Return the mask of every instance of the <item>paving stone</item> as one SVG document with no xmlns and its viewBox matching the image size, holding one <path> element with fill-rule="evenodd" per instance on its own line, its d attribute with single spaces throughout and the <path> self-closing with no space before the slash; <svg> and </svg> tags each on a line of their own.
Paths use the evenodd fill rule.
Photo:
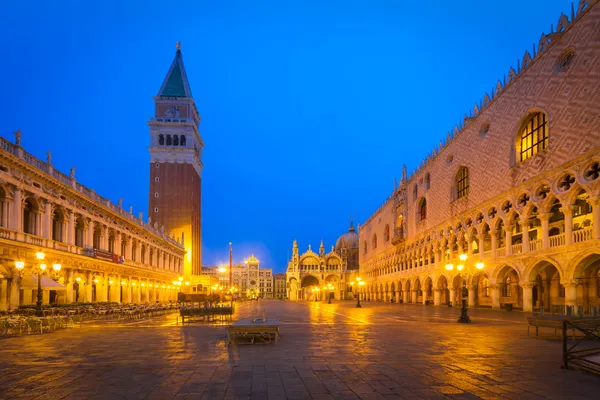
<svg viewBox="0 0 600 400">
<path fill-rule="evenodd" d="M 561 341 L 557 338 L 527 337 L 526 314 L 479 309 L 469 311 L 474 323 L 468 327 L 455 323 L 459 309 L 410 305 L 365 303 L 357 310 L 352 302 L 332 304 L 261 301 L 260 305 L 268 315 L 282 321 L 280 341 L 269 345 L 225 345 L 226 327 L 213 325 L 177 325 L 174 316 L 164 316 L 141 321 L 110 323 L 97 322 L 85 323 L 80 327 L 41 335 L 27 335 L 2 339 L 0 349 L 0 398 L 38 399 L 246 399 L 250 400 L 317 399 L 473 399 L 478 398 L 549 399 L 576 399 L 593 398 L 600 390 L 600 378 L 583 372 L 561 369 Z M 235 318 L 251 316 L 253 303 L 240 303 Z"/>
</svg>

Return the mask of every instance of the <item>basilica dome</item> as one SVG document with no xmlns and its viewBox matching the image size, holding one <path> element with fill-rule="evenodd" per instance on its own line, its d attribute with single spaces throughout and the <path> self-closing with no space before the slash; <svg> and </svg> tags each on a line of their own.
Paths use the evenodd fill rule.
<svg viewBox="0 0 600 400">
<path fill-rule="evenodd" d="M 358 249 L 359 245 L 359 239 L 358 234 L 354 227 L 351 223 L 349 230 L 337 239 L 335 248 L 337 252 L 340 252 L 341 250 Z"/>
</svg>

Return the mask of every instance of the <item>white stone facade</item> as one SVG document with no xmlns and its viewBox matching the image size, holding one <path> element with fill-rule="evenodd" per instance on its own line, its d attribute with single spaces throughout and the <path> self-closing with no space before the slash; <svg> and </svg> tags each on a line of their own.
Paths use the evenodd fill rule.
<svg viewBox="0 0 600 400">
<path fill-rule="evenodd" d="M 45 286 L 43 303 L 55 302 L 59 303 L 109 301 L 131 303 L 176 300 L 178 288 L 172 284 L 182 273 L 184 249 L 174 238 L 169 238 L 160 225 L 143 222 L 141 212 L 138 217 L 98 195 L 75 180 L 75 168 L 68 177 L 53 168 L 50 157 L 44 162 L 24 151 L 20 144 L 20 132 L 16 132 L 16 145 L 0 137 L 0 310 L 15 309 L 19 304 L 35 303 L 37 286 L 32 287 L 32 278 L 36 282 L 40 262 L 35 256 L 38 251 L 45 254 L 44 263 L 49 266 L 43 280 Z M 56 272 L 51 268 L 51 264 L 61 264 L 61 270 Z M 25 266 L 20 272 L 14 262 L 23 262 Z"/>
</svg>

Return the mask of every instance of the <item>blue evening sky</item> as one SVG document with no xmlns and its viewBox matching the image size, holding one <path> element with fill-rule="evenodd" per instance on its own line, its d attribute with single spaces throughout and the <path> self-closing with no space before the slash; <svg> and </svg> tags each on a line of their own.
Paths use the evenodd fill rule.
<svg viewBox="0 0 600 400">
<path fill-rule="evenodd" d="M 570 16 L 571 3 L 564 0 L 365 1 L 290 0 L 284 1 L 35 1 L 4 2 L 0 16 L 0 44 L 2 85 L 0 135 L 13 140 L 13 130 L 22 129 L 24 149 L 45 160 L 45 151 L 52 150 L 54 166 L 66 173 L 75 164 L 77 180 L 116 203 L 122 196 L 125 208 L 147 213 L 149 179 L 148 120 L 153 114 L 153 100 L 174 57 L 176 40 L 180 40 L 187 73 L 202 121 L 200 130 L 205 142 L 203 181 L 203 265 L 228 262 L 228 242 L 233 241 L 235 262 L 255 252 L 262 266 L 284 272 L 294 237 L 303 252 L 310 243 L 315 251 L 322 238 L 328 250 L 348 227 L 350 213 L 359 224 L 370 216 L 390 193 L 404 163 L 411 171 L 509 69 L 557 22 L 561 11 Z"/>
</svg>

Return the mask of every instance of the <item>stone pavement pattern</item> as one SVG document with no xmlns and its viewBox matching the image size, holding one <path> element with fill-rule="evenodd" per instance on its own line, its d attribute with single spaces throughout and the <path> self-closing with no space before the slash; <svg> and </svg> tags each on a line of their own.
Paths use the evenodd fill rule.
<svg viewBox="0 0 600 400">
<path fill-rule="evenodd" d="M 417 399 L 457 398 L 570 399 L 593 399 L 600 393 L 600 378 L 583 372 L 561 370 L 561 342 L 547 330 L 547 339 L 527 337 L 526 314 L 487 310 L 471 310 L 470 314 L 476 323 L 469 325 L 456 324 L 459 309 L 391 304 L 364 303 L 361 309 L 354 308 L 353 301 L 329 305 L 322 303 L 293 303 L 273 300 L 259 303 L 268 316 L 280 319 L 282 335 L 278 344 L 227 346 L 225 326 L 196 324 L 178 327 L 174 315 L 148 320 L 117 322 L 91 322 L 80 327 L 48 334 L 13 337 L 0 340 L 0 398 L 77 399 Z M 237 318 L 250 316 L 257 302 L 249 302 L 238 305 Z"/>
</svg>

